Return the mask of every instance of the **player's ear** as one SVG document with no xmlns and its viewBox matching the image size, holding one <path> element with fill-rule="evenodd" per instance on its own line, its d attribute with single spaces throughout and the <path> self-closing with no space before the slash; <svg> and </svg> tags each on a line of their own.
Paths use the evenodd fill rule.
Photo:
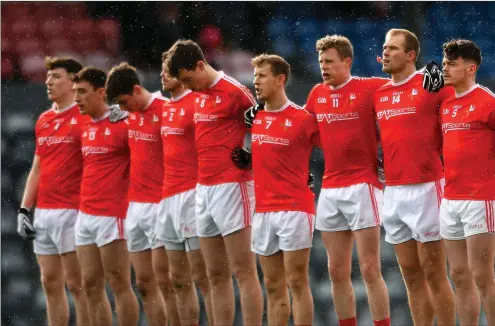
<svg viewBox="0 0 495 326">
<path fill-rule="evenodd" d="M 103 99 L 105 99 L 106 95 L 106 91 L 104 87 L 101 87 L 96 90 L 96 91 L 99 97 Z"/>
<path fill-rule="evenodd" d="M 137 84 L 133 86 L 133 94 L 136 95 L 140 95 L 142 92 L 142 88 L 138 85 Z"/>
<path fill-rule="evenodd" d="M 346 66 L 346 68 L 349 68 L 350 69 L 352 65 L 352 59 L 349 57 L 348 57 L 344 59 L 344 62 Z"/>
<path fill-rule="evenodd" d="M 205 69 L 205 63 L 202 61 L 197 61 L 196 65 L 196 69 L 203 70 Z"/>
</svg>

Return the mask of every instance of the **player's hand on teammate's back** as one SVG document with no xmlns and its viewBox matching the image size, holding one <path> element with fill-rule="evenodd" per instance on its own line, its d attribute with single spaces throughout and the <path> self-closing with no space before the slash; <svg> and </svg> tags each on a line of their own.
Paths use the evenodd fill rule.
<svg viewBox="0 0 495 326">
<path fill-rule="evenodd" d="M 310 172 L 309 171 L 308 180 L 308 187 L 311 189 L 313 189 L 315 185 L 315 179 L 314 175 Z"/>
<path fill-rule="evenodd" d="M 435 61 L 430 61 L 424 69 L 423 88 L 427 90 L 431 93 L 435 93 L 439 91 L 444 85 L 444 78 L 443 74 L 442 69 Z"/>
<path fill-rule="evenodd" d="M 231 156 L 233 161 L 237 167 L 243 170 L 250 170 L 252 167 L 252 160 L 251 153 L 248 149 L 242 148 L 241 147 L 237 145 L 232 152 Z"/>
<path fill-rule="evenodd" d="M 34 228 L 30 217 L 30 213 L 27 209 L 23 208 L 20 208 L 18 212 L 17 223 L 17 231 L 22 238 L 29 240 L 33 240 L 35 237 L 35 233 L 36 233 Z"/>
<path fill-rule="evenodd" d="M 244 112 L 244 121 L 245 123 L 248 128 L 251 128 L 256 115 L 258 111 L 263 110 L 264 110 L 264 104 L 256 104 L 256 105 L 249 108 Z"/>
<path fill-rule="evenodd" d="M 109 107 L 110 111 L 110 115 L 109 118 L 110 122 L 114 123 L 124 119 L 128 117 L 129 113 L 126 111 L 120 109 L 119 105 L 113 105 Z"/>
</svg>

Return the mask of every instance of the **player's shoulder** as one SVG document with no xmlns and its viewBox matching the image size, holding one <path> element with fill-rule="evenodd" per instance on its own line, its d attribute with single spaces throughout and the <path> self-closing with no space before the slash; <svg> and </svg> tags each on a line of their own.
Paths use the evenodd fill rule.
<svg viewBox="0 0 495 326">
<path fill-rule="evenodd" d="M 305 117 L 313 117 L 313 115 L 304 107 L 306 106 L 300 106 L 295 103 L 291 101 L 288 106 L 287 109 L 290 109 L 287 111 L 295 115 Z"/>
<path fill-rule="evenodd" d="M 218 83 L 218 88 L 225 90 L 229 92 L 236 93 L 236 92 L 249 93 L 250 96 L 251 94 L 249 88 L 244 85 L 234 78 L 228 75 L 224 74 L 222 74 Z"/>
<path fill-rule="evenodd" d="M 495 102 L 495 93 L 491 91 L 488 87 L 481 85 L 478 84 L 478 86 L 476 90 L 475 91 L 481 95 L 485 101 L 487 101 L 493 103 Z"/>
</svg>

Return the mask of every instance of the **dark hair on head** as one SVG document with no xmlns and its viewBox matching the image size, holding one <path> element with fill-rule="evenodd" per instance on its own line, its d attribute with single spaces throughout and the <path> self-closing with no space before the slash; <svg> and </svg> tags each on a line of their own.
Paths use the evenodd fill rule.
<svg viewBox="0 0 495 326">
<path fill-rule="evenodd" d="M 412 32 L 406 29 L 390 29 L 387 33 L 387 35 L 393 36 L 398 35 L 403 35 L 404 37 L 404 43 L 405 51 L 406 53 L 412 51 L 414 51 L 416 55 L 415 59 L 415 63 L 418 60 L 420 52 L 420 46 L 419 41 L 416 35 Z"/>
<path fill-rule="evenodd" d="M 473 41 L 464 39 L 454 39 L 443 44 L 443 52 L 445 57 L 449 60 L 455 60 L 459 58 L 466 60 L 470 60 L 475 62 L 478 68 L 481 64 L 482 60 L 481 51 L 479 47 Z"/>
<path fill-rule="evenodd" d="M 82 64 L 77 61 L 77 60 L 67 57 L 60 58 L 56 57 L 45 57 L 45 66 L 47 70 L 52 70 L 60 68 L 64 69 L 70 74 L 76 74 L 83 68 Z"/>
<path fill-rule="evenodd" d="M 106 91 L 109 102 L 113 102 L 118 96 L 124 95 L 128 95 L 132 94 L 135 85 L 142 85 L 140 80 L 136 68 L 126 62 L 123 62 L 118 65 L 112 68 L 109 73 L 106 83 Z"/>
<path fill-rule="evenodd" d="M 199 45 L 195 42 L 191 40 L 177 40 L 167 52 L 166 59 L 166 63 L 169 73 L 172 77 L 177 78 L 181 69 L 190 70 L 195 70 L 197 65 L 197 61 L 204 61 L 206 64 L 206 60 L 202 50 Z"/>
<path fill-rule="evenodd" d="M 84 82 L 88 82 L 92 86 L 95 88 L 104 88 L 106 80 L 106 73 L 102 70 L 96 68 L 90 67 L 85 67 L 74 76 L 72 80 L 76 83 Z"/>
<path fill-rule="evenodd" d="M 252 63 L 253 67 L 258 67 L 264 64 L 269 64 L 271 67 L 271 71 L 274 76 L 285 75 L 285 85 L 288 81 L 290 76 L 290 66 L 288 62 L 280 56 L 272 54 L 261 54 L 252 59 L 251 63 Z"/>
</svg>

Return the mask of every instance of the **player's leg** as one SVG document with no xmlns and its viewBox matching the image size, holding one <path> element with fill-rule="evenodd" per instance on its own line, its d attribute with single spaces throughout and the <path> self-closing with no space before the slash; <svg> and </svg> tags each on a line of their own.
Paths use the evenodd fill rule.
<svg viewBox="0 0 495 326">
<path fill-rule="evenodd" d="M 294 323 L 296 325 L 312 325 L 313 322 L 314 312 L 313 298 L 310 290 L 308 273 L 310 252 L 310 248 L 293 251 L 284 251 L 284 264 L 286 277 L 292 296 L 292 307 Z"/>
<path fill-rule="evenodd" d="M 193 280 L 190 266 L 185 249 L 185 245 L 182 243 L 166 243 L 167 254 L 170 271 L 170 277 L 177 300 L 178 312 L 183 325 L 199 325 L 199 320 L 200 308 L 195 285 Z"/>
<path fill-rule="evenodd" d="M 229 258 L 231 267 L 239 286 L 243 319 L 245 325 L 260 325 L 262 321 L 263 307 L 263 297 L 257 271 L 256 258 L 255 254 L 251 250 L 251 222 L 254 210 L 254 186 L 253 182 L 243 182 L 239 183 L 234 183 L 222 184 L 212 188 L 211 205 L 211 211 L 215 222 L 224 237 L 226 251 Z"/>
<path fill-rule="evenodd" d="M 446 259 L 443 241 L 430 241 L 432 242 L 418 243 L 418 252 L 421 265 L 431 294 L 433 306 L 437 322 L 437 325 L 455 325 L 455 299 L 452 287 L 448 279 L 447 272 Z"/>
<path fill-rule="evenodd" d="M 47 320 L 49 325 L 54 325 L 56 326 L 67 325 L 69 321 L 69 311 L 68 302 L 65 289 L 65 283 L 61 259 L 58 253 L 51 255 L 42 255 L 38 254 L 36 255 L 38 263 L 40 267 L 41 281 L 46 298 Z"/>
<path fill-rule="evenodd" d="M 62 259 L 62 265 L 64 273 L 64 276 L 67 287 L 73 298 L 76 312 L 76 326 L 82 326 L 89 325 L 90 321 L 89 314 L 89 308 L 86 294 L 82 288 L 82 279 L 81 270 L 76 252 L 72 251 L 61 255 Z"/>
<path fill-rule="evenodd" d="M 434 313 L 430 295 L 418 254 L 418 246 L 415 240 L 409 240 L 399 244 L 395 244 L 394 247 L 400 268 L 406 287 L 410 309 L 414 325 L 433 325 L 434 317 Z"/>
<path fill-rule="evenodd" d="M 494 275 L 495 243 L 495 236 L 493 233 L 493 229 L 495 220 L 493 220 L 493 212 L 492 210 L 491 233 L 487 233 L 471 236 L 467 238 L 467 245 L 469 265 L 472 271 L 475 282 L 481 297 L 482 305 L 489 325 L 495 325 L 495 279 Z"/>
<path fill-rule="evenodd" d="M 354 233 L 359 261 L 361 274 L 367 289 L 368 295 L 368 299 L 372 315 L 375 321 L 382 321 L 389 320 L 390 316 L 390 308 L 389 293 L 381 272 L 380 251 L 380 227 L 377 226 L 355 231 Z"/>
<path fill-rule="evenodd" d="M 286 280 L 284 264 L 284 255 L 283 251 L 279 251 L 273 255 L 267 256 L 259 255 L 259 259 L 263 272 L 267 297 L 268 325 L 287 325 L 289 320 L 291 310 L 290 305 L 289 292 L 288 285 Z"/>
<path fill-rule="evenodd" d="M 154 274 L 156 278 L 158 286 L 165 302 L 166 314 L 170 325 L 181 325 L 176 298 L 170 278 L 169 273 L 168 254 L 164 247 L 160 247 L 152 250 L 152 258 L 153 268 Z"/>
<path fill-rule="evenodd" d="M 440 212 L 440 234 L 444 240 L 445 249 L 448 260 L 450 277 L 454 284 L 455 294 L 456 308 L 460 324 L 462 326 L 478 325 L 481 305 L 480 299 L 469 264 L 467 264 L 468 258 L 467 245 L 461 216 L 465 214 L 467 206 L 465 201 L 449 200 L 444 198 L 441 203 Z"/>
<path fill-rule="evenodd" d="M 152 257 L 151 249 L 157 244 L 154 231 L 156 222 L 157 210 L 158 204 L 130 202 L 129 205 L 125 222 L 125 228 L 127 239 L 127 248 L 130 254 L 130 259 L 135 272 L 136 284 L 141 295 L 144 310 L 148 322 L 151 326 L 166 325 L 165 303 L 158 287 L 156 279 L 153 272 Z"/>
<path fill-rule="evenodd" d="M 199 248 L 199 238 L 195 238 L 187 239 L 186 241 L 188 249 L 187 255 L 191 269 L 192 273 L 192 277 L 196 284 L 200 290 L 204 300 L 208 321 L 208 325 L 215 325 L 214 322 L 212 308 L 212 301 L 210 288 L 206 270 L 206 267 L 202 252 Z"/>
<path fill-rule="evenodd" d="M 98 247 L 94 244 L 88 245 L 79 245 L 76 247 L 77 257 L 80 264 L 83 268 L 81 269 L 82 275 L 82 281 L 83 289 L 87 297 L 91 323 L 92 326 L 105 325 L 112 325 L 112 316 L 111 307 L 105 289 L 105 283 L 104 272 Z"/>
<path fill-rule="evenodd" d="M 156 279 L 153 272 L 151 248 L 140 252 L 130 252 L 130 257 L 135 273 L 136 281 L 136 285 L 141 295 L 144 311 L 146 315 L 147 321 L 150 326 L 158 326 L 165 325 L 167 320 L 165 310 L 165 303 L 162 295 L 158 287 Z"/>
<path fill-rule="evenodd" d="M 468 264 L 465 263 L 468 261 L 467 249 L 467 245 L 464 239 L 458 240 L 444 240 L 445 247 L 449 265 L 449 271 L 450 277 L 454 284 L 455 290 L 456 308 L 460 323 L 461 326 L 479 325 L 480 306 L 481 306 L 479 294 L 476 288 L 473 276 Z"/>
<path fill-rule="evenodd" d="M 235 302 L 232 278 L 232 270 L 229 261 L 229 256 L 227 253 L 223 237 L 219 235 L 217 236 L 205 238 L 201 237 L 200 242 L 201 249 L 205 261 L 212 299 L 213 318 L 216 325 L 231 325 L 234 323 L 235 309 Z"/>
<path fill-rule="evenodd" d="M 354 238 L 351 230 L 328 232 L 321 232 L 321 236 L 324 244 L 327 250 L 329 275 L 332 282 L 332 295 L 338 320 L 347 320 L 356 318 L 356 310 L 355 297 L 351 279 L 352 255 L 352 250 Z"/>
</svg>

